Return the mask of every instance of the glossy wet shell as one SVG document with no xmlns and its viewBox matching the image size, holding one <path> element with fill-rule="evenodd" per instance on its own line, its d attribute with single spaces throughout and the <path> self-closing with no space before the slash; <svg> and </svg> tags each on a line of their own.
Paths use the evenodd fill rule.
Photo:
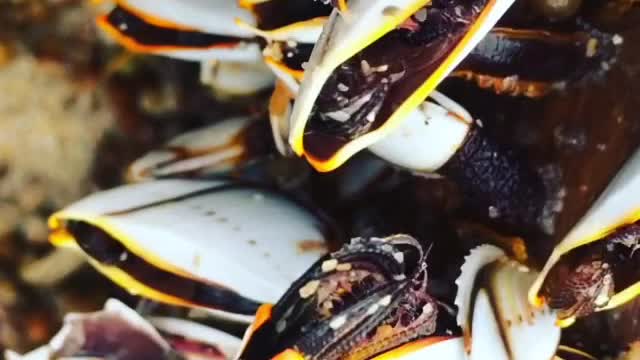
<svg viewBox="0 0 640 360">
<path fill-rule="evenodd" d="M 56 230 L 67 220 L 83 220 L 105 230 L 135 254 L 160 268 L 223 285 L 249 298 L 264 301 L 275 301 L 296 277 L 315 261 L 323 253 L 325 236 L 322 223 L 304 208 L 275 193 L 255 188 L 232 185 L 219 181 L 158 180 L 153 182 L 131 185 L 92 195 L 53 215 L 50 224 Z M 157 246 L 160 241 L 164 246 Z"/>
<path fill-rule="evenodd" d="M 640 207 L 635 197 L 630 195 L 638 192 L 640 188 L 640 152 L 636 152 L 626 163 L 623 168 L 610 183 L 602 194 L 585 215 L 556 247 L 546 263 L 541 273 L 534 283 L 529 291 L 529 301 L 535 304 L 540 302 L 539 293 L 547 275 L 563 255 L 578 247 L 600 239 L 620 225 L 632 223 L 638 220 Z M 612 299 L 607 307 L 617 305 L 622 301 L 628 300 L 631 292 L 638 293 L 632 289 L 625 289 L 629 293 L 617 295 L 619 300 Z"/>
<path fill-rule="evenodd" d="M 335 10 L 327 23 L 313 51 L 291 115 L 291 132 L 289 138 L 290 145 L 299 156 L 305 154 L 312 165 L 319 171 L 330 171 L 340 166 L 354 154 L 378 141 L 396 127 L 412 111 L 423 102 L 429 94 L 462 60 L 484 36 L 510 6 L 512 2 L 508 0 L 489 3 L 472 27 L 469 33 L 463 36 L 460 41 L 455 43 L 451 52 L 417 89 L 399 103 L 388 118 L 378 119 L 378 127 L 340 145 L 335 149 L 331 149 L 328 158 L 320 157 L 305 150 L 304 138 L 306 133 L 306 127 L 315 104 L 326 82 L 337 67 L 396 27 L 427 3 L 423 1 L 380 1 L 372 2 L 350 1 L 348 14 L 340 17 Z M 381 24 L 373 30 L 365 24 L 369 22 L 375 22 Z"/>
</svg>

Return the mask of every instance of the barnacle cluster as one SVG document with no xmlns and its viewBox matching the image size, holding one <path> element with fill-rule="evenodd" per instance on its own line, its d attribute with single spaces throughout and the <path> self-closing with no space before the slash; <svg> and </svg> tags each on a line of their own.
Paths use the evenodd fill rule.
<svg viewBox="0 0 640 360">
<path fill-rule="evenodd" d="M 269 92 L 270 100 L 263 111 L 218 120 L 209 126 L 181 135 L 129 165 L 127 185 L 93 194 L 53 214 L 49 220 L 51 243 L 83 253 L 91 265 L 121 287 L 144 298 L 169 305 L 204 310 L 214 319 L 248 324 L 242 342 L 216 330 L 179 319 L 145 319 L 113 300 L 100 313 L 80 316 L 82 323 L 92 322 L 137 336 L 150 346 L 138 348 L 130 338 L 103 345 L 86 324 L 77 340 L 65 329 L 48 348 L 37 350 L 49 356 L 110 356 L 124 347 L 140 358 L 233 358 L 245 360 L 278 359 L 592 359 L 607 355 L 631 356 L 637 334 L 615 345 L 605 336 L 593 345 L 587 339 L 602 335 L 592 321 L 606 317 L 618 322 L 640 292 L 640 199 L 640 151 L 630 139 L 594 197 L 567 226 L 560 219 L 567 195 L 566 185 L 554 165 L 540 167 L 540 159 L 519 149 L 532 137 L 543 146 L 550 142 L 580 148 L 579 136 L 565 139 L 570 120 L 551 133 L 541 131 L 542 121 L 519 131 L 513 123 L 522 123 L 508 107 L 520 106 L 526 112 L 537 104 L 606 82 L 625 48 L 634 45 L 602 23 L 602 18 L 618 2 L 495 0 L 238 0 L 198 1 L 118 0 L 96 20 L 99 27 L 130 51 L 200 62 L 202 80 L 225 95 L 248 96 Z M 636 11 L 632 2 L 617 6 L 623 17 Z M 602 137 L 611 134 L 612 121 L 602 121 Z M 73 315 L 64 326 L 73 329 Z M 612 134 L 607 143 L 621 140 Z"/>
</svg>

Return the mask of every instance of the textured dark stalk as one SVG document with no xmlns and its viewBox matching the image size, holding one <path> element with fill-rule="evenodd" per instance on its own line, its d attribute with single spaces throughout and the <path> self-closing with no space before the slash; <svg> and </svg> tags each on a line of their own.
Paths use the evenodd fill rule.
<svg viewBox="0 0 640 360">
<path fill-rule="evenodd" d="M 543 180 L 534 169 L 528 166 L 528 161 L 520 154 L 513 150 L 509 149 L 490 138 L 481 129 L 477 128 L 470 132 L 463 146 L 445 165 L 440 172 L 456 183 L 464 196 L 465 206 L 472 214 L 507 227 L 511 230 L 520 233 L 524 231 L 541 231 L 540 221 L 547 198 L 547 192 Z"/>
</svg>

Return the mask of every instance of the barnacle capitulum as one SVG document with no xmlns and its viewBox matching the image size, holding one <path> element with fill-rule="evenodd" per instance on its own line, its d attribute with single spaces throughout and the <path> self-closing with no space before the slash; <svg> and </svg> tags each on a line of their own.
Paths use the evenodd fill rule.
<svg viewBox="0 0 640 360">
<path fill-rule="evenodd" d="M 117 358 L 123 360 L 151 359 L 220 360 L 234 356 L 241 344 L 240 339 L 215 329 L 191 321 L 174 318 L 160 317 L 146 319 L 116 299 L 108 299 L 102 310 L 91 313 L 70 313 L 65 316 L 64 325 L 50 343 L 23 355 L 19 355 L 10 351 L 6 353 L 7 360 L 27 360 L 58 359 Z"/>
<path fill-rule="evenodd" d="M 301 86 L 292 111 L 289 141 L 295 153 L 305 156 L 318 171 L 330 171 L 338 167 L 354 154 L 379 140 L 405 119 L 460 62 L 484 36 L 511 5 L 511 0 L 461 2 L 455 1 L 379 0 L 375 1 L 353 0 L 348 2 L 349 16 L 343 16 L 336 10 L 332 13 L 310 57 Z"/>
<path fill-rule="evenodd" d="M 421 174 L 438 172 L 454 181 L 465 195 L 465 200 L 471 211 L 495 223 L 507 226 L 512 231 L 552 232 L 554 228 L 544 225 L 545 214 L 552 218 L 557 212 L 550 209 L 548 200 L 552 192 L 522 154 L 490 137 L 464 107 L 438 91 L 432 91 L 429 98 L 407 114 L 403 120 L 383 137 L 366 148 L 373 153 L 392 164 Z M 288 63 L 280 62 L 281 71 L 277 71 L 278 81 L 272 96 L 269 110 L 274 138 L 280 152 L 286 155 L 290 153 L 289 148 L 282 144 L 283 138 L 295 125 L 290 120 L 294 99 L 299 98 L 299 78 L 294 71 L 304 56 L 290 56 L 296 60 Z M 278 45 L 279 49 L 288 47 Z"/>
<path fill-rule="evenodd" d="M 332 235 L 330 227 L 313 212 L 273 190 L 224 181 L 158 180 L 125 186 L 91 195 L 52 215 L 49 220 L 51 242 L 58 246 L 64 246 L 82 250 L 95 268 L 116 283 L 132 293 L 158 301 L 175 305 L 205 308 L 221 316 L 233 319 L 249 321 L 261 302 L 273 302 L 278 299 L 294 279 L 324 253 L 325 240 Z"/>
<path fill-rule="evenodd" d="M 527 288 L 536 276 L 535 272 L 511 259 L 500 249 L 489 245 L 483 245 L 473 250 L 467 258 L 457 281 L 458 291 L 455 303 L 458 307 L 457 321 L 462 329 L 462 337 L 456 328 L 449 325 L 453 319 L 453 310 L 428 294 L 427 255 L 418 241 L 408 235 L 395 235 L 387 238 L 356 238 L 337 252 L 326 255 L 301 276 L 275 305 L 263 305 L 245 335 L 243 347 L 236 358 L 242 360 L 262 359 L 295 360 L 307 359 L 402 360 L 433 358 L 460 359 L 551 359 L 558 349 L 561 329 L 555 325 L 556 313 L 547 309 L 535 309 L 527 301 Z"/>
<path fill-rule="evenodd" d="M 127 179 L 132 182 L 137 182 L 159 178 L 174 176 L 195 176 L 225 173 L 238 168 L 269 153 L 272 147 L 271 142 L 262 140 L 268 132 L 262 120 L 246 116 L 228 118 L 211 125 L 184 133 L 172 139 L 161 148 L 153 150 L 135 161 L 127 169 Z"/>
<path fill-rule="evenodd" d="M 492 359 L 551 359 L 556 352 L 560 340 L 561 330 L 556 324 L 557 314 L 546 307 L 537 309 L 528 303 L 527 290 L 536 277 L 535 271 L 507 257 L 503 250 L 491 245 L 481 245 L 471 251 L 461 269 L 461 275 L 456 281 L 458 292 L 454 303 L 458 306 L 457 320 L 462 329 L 465 342 L 465 350 L 471 360 L 487 357 L 489 353 Z"/>
<path fill-rule="evenodd" d="M 545 227 L 542 220 L 545 213 L 554 216 L 555 212 L 547 208 L 551 191 L 522 154 L 500 143 L 488 135 L 464 107 L 438 91 L 433 91 L 428 99 L 408 114 L 405 119 L 384 137 L 368 146 L 368 150 L 392 164 L 420 174 L 437 172 L 453 180 L 464 194 L 469 210 L 493 222 L 502 224 L 512 231 L 553 232 L 552 228 Z M 292 124 L 288 120 L 296 93 L 282 81 L 278 82 L 271 99 L 270 116 L 276 144 Z M 289 154 L 286 148 L 282 153 Z"/>
<path fill-rule="evenodd" d="M 188 60 L 200 61 L 214 59 L 225 61 L 257 61 L 260 57 L 260 49 L 253 39 L 253 33 L 237 26 L 234 19 L 239 18 L 251 23 L 255 22 L 251 15 L 242 9 L 233 1 L 215 1 L 211 2 L 191 0 L 177 2 L 161 0 L 119 0 L 114 8 L 108 13 L 98 18 L 97 22 L 100 27 L 130 51 L 167 56 Z"/>
<path fill-rule="evenodd" d="M 439 318 L 450 316 L 427 291 L 428 274 L 425 259 L 426 254 L 418 241 L 407 235 L 397 235 L 386 238 L 356 238 L 339 250 L 322 258 L 295 282 L 275 306 L 261 308 L 254 323 L 245 334 L 245 346 L 237 358 L 244 360 L 275 358 L 280 359 L 369 359 L 388 350 L 418 338 L 433 335 Z"/>
<path fill-rule="evenodd" d="M 586 214 L 554 249 L 542 271 L 529 291 L 529 299 L 532 304 L 546 304 L 559 310 L 560 322 L 564 327 L 572 324 L 576 318 L 586 316 L 594 312 L 614 308 L 635 298 L 640 292 L 640 273 L 638 269 L 639 256 L 635 253 L 640 246 L 639 205 L 637 199 L 629 194 L 636 194 L 640 188 L 640 152 L 636 152 L 627 162 Z"/>
<path fill-rule="evenodd" d="M 158 55 L 201 63 L 201 82 L 212 87 L 220 98 L 235 96 L 251 95 L 271 86 L 273 82 L 273 75 L 263 62 L 260 45 L 255 36 L 255 32 L 240 26 L 236 23 L 255 24 L 255 20 L 251 14 L 238 6 L 235 1 L 222 1 L 206 2 L 194 0 L 179 1 L 118 0 L 113 8 L 108 13 L 98 17 L 97 24 L 102 30 L 131 52 Z"/>
<path fill-rule="evenodd" d="M 309 58 L 313 48 L 313 44 L 306 44 L 291 42 L 273 42 L 266 45 L 263 51 L 264 60 L 267 65 L 273 71 L 276 78 L 286 84 L 290 91 L 297 93 L 301 82 L 304 76 L 305 68 L 305 64 Z"/>
<path fill-rule="evenodd" d="M 498 94 L 506 94 L 514 96 L 541 97 L 555 89 L 563 89 L 572 84 L 605 71 L 615 59 L 620 40 L 614 35 L 603 33 L 595 29 L 578 26 L 575 31 L 559 32 L 537 29 L 494 28 L 470 53 L 450 75 L 475 82 L 479 87 L 491 89 Z"/>
</svg>

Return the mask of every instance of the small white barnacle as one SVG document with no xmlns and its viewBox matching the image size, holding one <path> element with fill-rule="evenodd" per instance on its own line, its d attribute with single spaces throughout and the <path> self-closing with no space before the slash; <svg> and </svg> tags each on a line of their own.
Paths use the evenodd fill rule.
<svg viewBox="0 0 640 360">
<path fill-rule="evenodd" d="M 278 333 L 282 333 L 286 328 L 286 322 L 283 318 L 282 320 L 279 320 L 276 324 L 276 330 Z"/>
<path fill-rule="evenodd" d="M 341 263 L 343 264 L 339 264 L 336 266 L 336 270 L 342 272 L 350 271 L 352 268 L 352 264 L 350 263 Z"/>
<path fill-rule="evenodd" d="M 361 66 L 361 70 L 364 75 L 367 76 L 371 75 L 373 72 L 371 66 L 368 62 L 368 61 L 363 59 L 360 64 Z"/>
<path fill-rule="evenodd" d="M 618 34 L 615 34 L 611 39 L 613 44 L 617 46 L 623 44 L 624 40 L 624 38 Z"/>
<path fill-rule="evenodd" d="M 339 264 L 337 259 L 330 259 L 325 261 L 324 261 L 321 266 L 322 271 L 325 273 L 330 272 L 335 270 Z"/>
<path fill-rule="evenodd" d="M 391 245 L 387 244 L 386 244 L 381 247 L 381 250 L 387 252 L 391 252 L 393 251 L 393 247 Z"/>
<path fill-rule="evenodd" d="M 603 279 L 602 284 L 596 297 L 595 296 L 594 304 L 599 307 L 602 307 L 609 303 L 610 299 L 611 299 L 609 294 L 613 291 L 613 280 L 611 274 L 606 274 Z"/>
<path fill-rule="evenodd" d="M 462 13 L 463 9 L 462 6 L 456 6 L 454 9 L 455 14 L 459 17 L 462 17 Z"/>
<path fill-rule="evenodd" d="M 391 302 L 391 295 L 386 295 L 378 301 L 378 303 L 380 306 L 384 306 L 384 307 L 388 306 Z"/>
<path fill-rule="evenodd" d="M 376 113 L 372 111 L 367 114 L 366 119 L 369 123 L 371 123 L 376 120 L 375 119 Z"/>
<path fill-rule="evenodd" d="M 395 252 L 393 255 L 396 261 L 400 264 L 402 264 L 404 261 L 404 253 L 402 252 Z"/>
<path fill-rule="evenodd" d="M 379 309 L 379 305 L 378 303 L 374 303 L 368 308 L 366 313 L 367 315 L 371 315 L 375 314 L 378 310 Z"/>
<path fill-rule="evenodd" d="M 336 330 L 343 326 L 346 323 L 347 319 L 346 315 L 341 315 L 339 316 L 338 316 L 332 320 L 331 321 L 329 325 L 333 330 Z"/>
<path fill-rule="evenodd" d="M 423 8 L 416 12 L 414 16 L 417 21 L 422 22 L 426 21 L 427 17 L 427 9 L 425 8 Z"/>
<path fill-rule="evenodd" d="M 406 278 L 407 277 L 403 274 L 398 274 L 400 275 L 396 275 L 392 278 L 396 281 L 404 281 Z"/>
<path fill-rule="evenodd" d="M 423 306 L 423 314 L 428 315 L 432 314 L 433 310 L 434 312 L 434 308 L 432 304 L 432 303 L 429 302 Z"/>
<path fill-rule="evenodd" d="M 302 287 L 299 290 L 299 294 L 301 298 L 306 299 L 313 295 L 317 290 L 320 284 L 320 280 L 312 280 L 307 283 Z"/>
<path fill-rule="evenodd" d="M 336 259 L 330 259 L 322 262 L 322 272 L 330 272 L 336 269 L 337 266 L 338 268 L 338 260 Z"/>
<path fill-rule="evenodd" d="M 372 71 L 382 73 L 388 71 L 389 67 L 388 64 L 384 64 L 373 68 Z"/>
<path fill-rule="evenodd" d="M 334 111 L 325 113 L 323 114 L 333 120 L 343 123 L 349 120 L 351 115 L 347 112 L 342 110 L 336 110 L 338 111 Z"/>
</svg>

